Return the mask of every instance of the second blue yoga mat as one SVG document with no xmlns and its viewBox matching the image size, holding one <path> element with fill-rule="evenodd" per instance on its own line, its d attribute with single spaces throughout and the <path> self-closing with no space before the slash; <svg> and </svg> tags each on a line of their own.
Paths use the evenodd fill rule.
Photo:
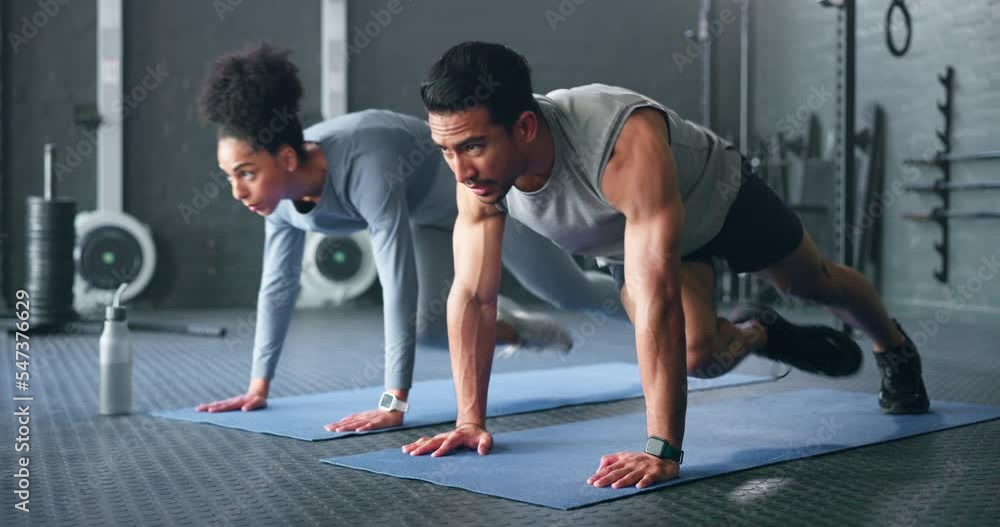
<svg viewBox="0 0 1000 527">
<path fill-rule="evenodd" d="M 613 362 L 562 368 L 494 374 L 491 379 L 487 412 L 489 417 L 536 411 L 581 404 L 605 402 L 639 397 L 643 396 L 637 364 L 622 362 Z M 333 439 L 354 434 L 329 432 L 322 427 L 350 414 L 374 408 L 383 389 L 379 387 L 368 388 L 271 399 L 267 408 L 250 412 L 230 412 L 210 413 L 198 412 L 191 408 L 151 412 L 156 417 L 212 424 L 225 427 L 310 441 Z M 411 407 L 403 426 L 382 431 L 431 425 L 453 421 L 456 415 L 454 387 L 451 379 L 414 382 L 410 399 Z M 689 390 L 694 391 L 748 384 L 770 380 L 766 377 L 735 374 L 730 374 L 714 379 L 689 379 Z"/>
</svg>

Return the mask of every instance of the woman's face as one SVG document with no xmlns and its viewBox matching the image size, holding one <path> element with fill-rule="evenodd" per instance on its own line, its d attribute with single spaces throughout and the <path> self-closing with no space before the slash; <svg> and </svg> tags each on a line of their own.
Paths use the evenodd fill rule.
<svg viewBox="0 0 1000 527">
<path fill-rule="evenodd" d="M 220 168 L 226 173 L 231 184 L 233 198 L 243 203 L 249 210 L 262 216 L 267 216 L 276 209 L 280 200 L 285 199 L 293 168 L 289 167 L 284 150 L 274 155 L 265 150 L 254 150 L 247 141 L 233 138 L 224 138 L 219 140 L 217 147 L 217 157 Z M 295 151 L 288 147 L 282 147 L 284 149 Z"/>
</svg>

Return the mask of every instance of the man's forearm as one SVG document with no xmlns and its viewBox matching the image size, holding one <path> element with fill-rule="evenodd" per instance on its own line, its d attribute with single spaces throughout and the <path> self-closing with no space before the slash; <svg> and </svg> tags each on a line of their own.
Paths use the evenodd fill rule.
<svg viewBox="0 0 1000 527">
<path fill-rule="evenodd" d="M 488 386 L 495 345 L 496 321 L 496 301 L 485 305 L 473 295 L 453 287 L 448 300 L 448 329 L 450 354 L 458 407 L 456 425 L 471 423 L 481 426 L 485 425 Z"/>
<path fill-rule="evenodd" d="M 686 348 L 683 310 L 679 293 L 652 298 L 646 305 L 644 314 L 642 308 L 637 308 L 636 321 L 637 353 L 646 403 L 647 425 L 648 434 L 666 438 L 675 448 L 681 448 L 683 443 L 687 402 Z"/>
</svg>

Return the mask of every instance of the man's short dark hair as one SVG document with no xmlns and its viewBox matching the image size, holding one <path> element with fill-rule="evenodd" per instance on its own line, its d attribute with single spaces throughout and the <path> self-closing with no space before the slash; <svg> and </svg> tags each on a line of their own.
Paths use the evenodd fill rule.
<svg viewBox="0 0 1000 527">
<path fill-rule="evenodd" d="M 425 81 L 421 84 L 420 91 L 425 108 L 432 113 L 448 113 L 469 110 L 481 105 L 487 109 L 492 122 L 500 124 L 510 131 L 517 118 L 525 111 L 539 112 L 531 84 L 530 68 L 524 57 L 508 47 L 500 44 L 471 41 L 452 46 L 431 67 Z"/>
</svg>

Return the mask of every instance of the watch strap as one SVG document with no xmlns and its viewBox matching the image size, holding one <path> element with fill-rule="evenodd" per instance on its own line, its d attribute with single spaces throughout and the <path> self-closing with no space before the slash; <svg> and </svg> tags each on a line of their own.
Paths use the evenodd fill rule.
<svg viewBox="0 0 1000 527">
<path fill-rule="evenodd" d="M 683 463 L 684 454 L 683 450 L 673 447 L 666 439 L 656 436 L 650 436 L 647 440 L 644 450 L 647 453 L 662 459 L 666 459 L 674 461 L 679 465 Z"/>
</svg>

